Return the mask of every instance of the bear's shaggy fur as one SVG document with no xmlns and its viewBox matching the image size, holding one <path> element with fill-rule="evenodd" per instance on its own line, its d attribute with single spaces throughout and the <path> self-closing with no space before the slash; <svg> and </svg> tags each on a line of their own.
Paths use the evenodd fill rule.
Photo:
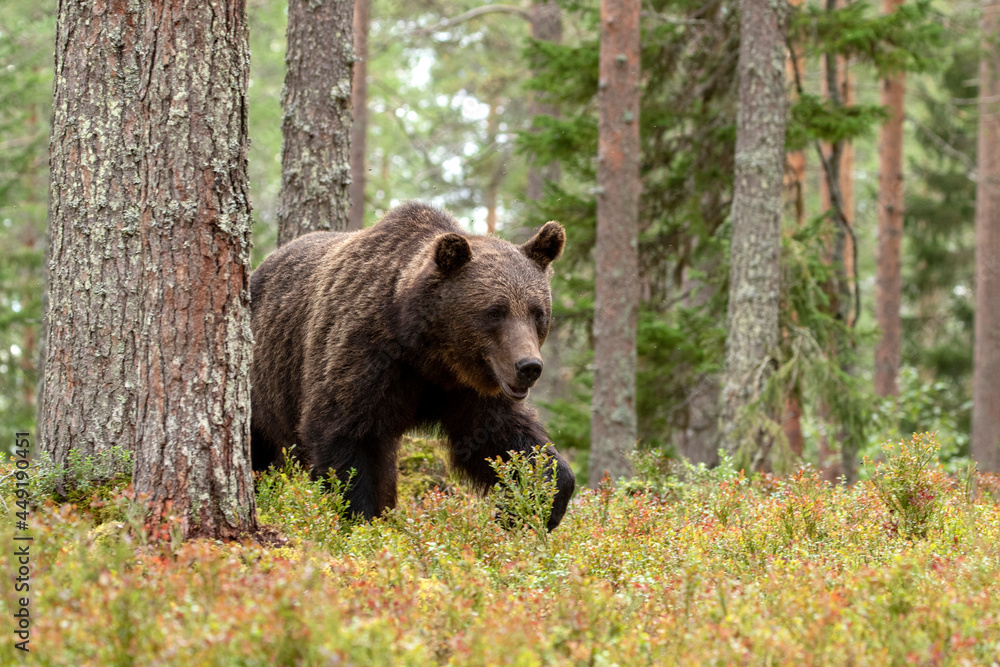
<svg viewBox="0 0 1000 667">
<path fill-rule="evenodd" d="M 486 459 L 548 443 L 547 435 L 523 400 L 542 368 L 539 350 L 548 332 L 551 309 L 548 266 L 561 252 L 566 238 L 562 226 L 550 221 L 521 247 L 494 237 L 473 236 L 462 231 L 450 215 L 424 204 L 408 203 L 394 209 L 372 228 L 352 233 L 315 232 L 302 237 L 272 253 L 251 276 L 252 328 L 255 340 L 252 373 L 252 460 L 255 471 L 275 463 L 283 448 L 292 448 L 318 479 L 334 469 L 343 480 L 350 469 L 357 471 L 347 495 L 352 511 L 370 519 L 396 503 L 397 451 L 403 432 L 420 425 L 439 423 L 450 441 L 452 464 L 481 490 L 497 481 Z M 558 526 L 575 487 L 575 478 L 568 465 L 551 446 L 547 450 L 557 457 L 557 492 L 548 528 Z"/>
</svg>

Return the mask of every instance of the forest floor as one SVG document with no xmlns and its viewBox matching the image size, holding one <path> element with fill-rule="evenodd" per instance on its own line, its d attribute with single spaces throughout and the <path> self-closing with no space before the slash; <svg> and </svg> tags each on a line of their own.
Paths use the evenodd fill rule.
<svg viewBox="0 0 1000 667">
<path fill-rule="evenodd" d="M 52 665 L 406 665 L 443 664 L 730 665 L 987 665 L 1000 663 L 1000 484 L 994 475 L 947 476 L 936 467 L 934 438 L 916 437 L 886 450 L 885 459 L 867 465 L 867 479 L 851 488 L 826 484 L 808 469 L 789 477 L 743 474 L 726 465 L 709 472 L 648 457 L 638 467 L 640 477 L 619 489 L 579 490 L 561 526 L 551 534 L 536 531 L 550 486 L 527 469 L 504 469 L 511 484 L 484 499 L 435 478 L 443 472 L 428 440 L 410 439 L 403 465 L 406 476 L 399 508 L 367 525 L 340 520 L 341 498 L 323 492 L 294 466 L 257 480 L 260 520 L 285 543 L 280 546 L 206 540 L 145 542 L 134 529 L 142 512 L 120 489 L 103 488 L 75 504 L 46 502 L 30 516 L 30 655 L 14 649 L 14 613 L 24 593 L 15 593 L 15 499 L 8 477 L 0 488 L 11 515 L 0 512 L 0 571 L 9 576 L 0 599 L 3 634 L 0 663 Z"/>
</svg>

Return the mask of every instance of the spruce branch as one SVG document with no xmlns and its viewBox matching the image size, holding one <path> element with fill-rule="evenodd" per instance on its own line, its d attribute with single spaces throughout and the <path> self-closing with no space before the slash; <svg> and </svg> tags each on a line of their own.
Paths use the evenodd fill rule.
<svg viewBox="0 0 1000 667">
<path fill-rule="evenodd" d="M 848 324 L 851 329 L 856 325 L 860 317 L 861 305 L 858 277 L 858 245 L 855 231 L 846 218 L 845 207 L 839 181 L 839 170 L 842 145 L 841 141 L 831 142 L 831 156 L 832 160 L 828 160 L 822 149 L 820 141 L 814 138 L 812 143 L 821 162 L 831 199 L 834 220 L 852 240 L 852 255 L 853 259 L 852 274 L 854 285 L 854 319 Z M 839 93 L 837 84 L 835 54 L 826 54 L 826 65 L 827 86 L 834 104 L 839 106 Z M 791 58 L 796 92 L 801 96 L 804 92 L 797 58 Z M 791 42 L 786 38 L 787 47 L 793 54 Z"/>
</svg>

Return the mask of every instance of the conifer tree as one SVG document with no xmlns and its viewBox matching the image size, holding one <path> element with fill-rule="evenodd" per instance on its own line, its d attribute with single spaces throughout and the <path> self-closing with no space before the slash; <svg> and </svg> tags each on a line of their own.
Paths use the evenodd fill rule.
<svg viewBox="0 0 1000 667">
<path fill-rule="evenodd" d="M 368 101 L 367 86 L 368 62 L 368 36 L 370 20 L 371 0 L 355 0 L 353 19 L 354 52 L 353 75 L 351 98 L 352 108 L 352 116 L 350 150 L 351 168 L 351 182 L 349 191 L 350 207 L 348 229 L 358 230 L 363 227 L 365 205 L 366 161 L 366 137 L 368 122 L 367 105 Z"/>
<path fill-rule="evenodd" d="M 881 130 L 879 150 L 880 161 L 878 221 L 878 254 L 875 299 L 876 319 L 880 328 L 881 337 L 875 348 L 875 392 L 883 396 L 898 394 L 897 378 L 901 357 L 901 330 L 900 309 L 902 296 L 901 261 L 901 248 L 903 232 L 903 139 L 905 72 L 896 70 L 884 76 L 881 83 L 881 100 L 889 115 Z M 883 9 L 886 14 L 896 11 L 904 0 L 884 0 Z"/>
<path fill-rule="evenodd" d="M 780 224 L 781 219 L 786 105 L 784 58 L 786 7 L 763 0 L 742 0 L 740 4 L 739 107 L 737 126 L 735 189 L 733 198 L 730 282 L 725 366 L 722 380 L 720 428 L 723 448 L 735 453 L 746 440 L 755 443 L 755 456 L 765 444 L 758 434 L 748 434 L 741 428 L 745 422 L 744 410 L 761 393 L 763 381 L 771 370 L 778 343 Z"/>
<path fill-rule="evenodd" d="M 47 262 L 47 309 L 45 315 L 38 434 L 40 448 L 60 465 L 74 449 L 84 458 L 118 444 L 131 448 L 137 443 L 136 416 L 143 394 L 137 378 L 141 300 L 141 190 L 142 166 L 132 156 L 144 155 L 140 124 L 136 120 L 142 89 L 138 84 L 144 65 L 141 49 L 145 5 L 126 5 L 121 13 L 98 13 L 98 7 L 70 2 L 60 7 L 56 32 L 53 119 L 50 147 L 51 178 Z M 80 119 L 87 119 L 87 134 L 80 133 Z M 78 38 L 88 29 L 89 39 Z"/>
<path fill-rule="evenodd" d="M 532 3 L 530 21 L 532 38 L 557 43 L 561 42 L 562 32 L 562 24 L 560 8 L 554 0 L 537 0 Z M 543 167 L 535 166 L 534 161 L 535 157 L 531 155 L 526 195 L 529 199 L 538 201 L 542 196 L 544 180 L 558 180 L 559 172 L 558 162 L 553 162 Z M 538 115 L 556 115 L 556 110 L 552 105 L 543 103 L 538 100 L 538 93 L 532 97 L 529 113 L 532 118 Z"/>
<path fill-rule="evenodd" d="M 350 157 L 354 1 L 350 0 L 333 0 L 317 3 L 306 0 L 290 0 L 285 84 L 282 94 L 283 119 L 282 182 L 278 212 L 278 246 L 282 245 L 305 233 L 320 230 L 347 230 L 350 205 L 351 162 Z"/>
<path fill-rule="evenodd" d="M 637 437 L 635 390 L 636 382 L 636 331 L 639 295 L 638 254 L 639 162 L 640 157 L 639 136 L 640 0 L 602 0 L 598 95 L 600 108 L 598 155 L 597 233 L 595 251 L 594 362 L 595 366 L 589 486 L 596 488 L 605 474 L 615 479 L 628 473 L 630 469 L 626 456 L 633 448 Z"/>
<path fill-rule="evenodd" d="M 135 451 L 134 489 L 148 505 L 150 525 L 177 516 L 182 537 L 234 538 L 256 529 L 256 520 L 249 452 L 249 294 L 250 210 L 247 175 L 247 94 L 249 58 L 245 7 L 216 0 L 192 7 L 143 0 L 97 16 L 98 6 L 64 3 L 60 8 L 56 47 L 50 246 L 50 307 L 47 314 L 45 383 L 40 416 L 42 446 L 60 462 L 70 448 L 85 456 L 115 443 Z"/>
<path fill-rule="evenodd" d="M 981 470 L 1000 473 L 1000 149 L 1000 59 L 997 44 L 1000 33 L 1000 1 L 984 0 L 982 10 L 983 52 L 981 58 L 979 77 L 979 103 L 978 176 L 976 206 L 976 296 L 973 398 L 972 453 Z"/>
</svg>

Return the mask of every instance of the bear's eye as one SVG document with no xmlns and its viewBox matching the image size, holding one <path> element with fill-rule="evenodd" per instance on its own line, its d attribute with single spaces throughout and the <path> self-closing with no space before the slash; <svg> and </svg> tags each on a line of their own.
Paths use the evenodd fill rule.
<svg viewBox="0 0 1000 667">
<path fill-rule="evenodd" d="M 485 312 L 486 317 L 492 320 L 498 320 L 503 318 L 505 314 L 505 309 L 500 306 L 493 306 Z"/>
</svg>

